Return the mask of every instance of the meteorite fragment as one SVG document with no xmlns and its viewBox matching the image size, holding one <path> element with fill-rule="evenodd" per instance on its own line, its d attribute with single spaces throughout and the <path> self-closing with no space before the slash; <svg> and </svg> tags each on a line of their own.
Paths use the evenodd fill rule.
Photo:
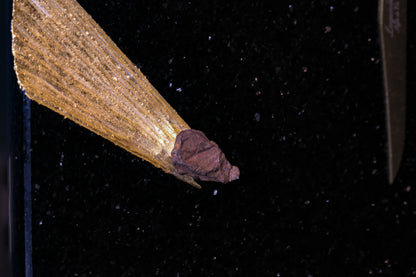
<svg viewBox="0 0 416 277">
<path fill-rule="evenodd" d="M 180 174 L 185 174 L 202 181 L 213 181 L 225 183 L 238 179 L 240 173 L 238 167 L 232 166 L 226 158 L 224 154 L 215 142 L 209 140 L 203 132 L 196 130 L 188 129 L 181 132 L 177 135 L 174 147 L 171 153 L 173 165 Z"/>
</svg>

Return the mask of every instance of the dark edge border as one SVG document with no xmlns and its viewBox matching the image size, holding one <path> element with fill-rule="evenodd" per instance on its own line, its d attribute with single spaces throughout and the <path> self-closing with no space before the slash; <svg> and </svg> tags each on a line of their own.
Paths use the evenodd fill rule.
<svg viewBox="0 0 416 277">
<path fill-rule="evenodd" d="M 32 264 L 32 195 L 31 184 L 32 186 L 31 177 L 32 177 L 31 170 L 31 103 L 30 99 L 23 95 L 23 123 L 24 129 L 23 133 L 24 145 L 24 163 L 23 167 L 24 183 L 24 221 L 25 253 L 25 277 L 33 277 Z"/>
<path fill-rule="evenodd" d="M 30 176 L 25 172 L 25 167 L 30 166 L 30 159 L 25 159 L 25 148 L 30 150 L 30 128 L 25 130 L 30 122 L 30 110 L 24 109 L 24 101 L 26 101 L 25 105 L 30 105 L 29 101 L 24 100 L 25 96 L 18 88 L 17 79 L 13 67 L 13 60 L 11 44 L 12 39 L 11 28 L 12 10 L 13 0 L 1 1 L 1 34 L 3 39 L 0 45 L 1 53 L 0 78 L 3 85 L 1 95 L 0 107 L 2 118 L 1 117 L 0 136 L 2 140 L 1 159 L 5 160 L 5 168 L 0 173 L 5 173 L 4 180 L 6 180 L 7 186 L 8 212 L 7 227 L 8 237 L 7 254 L 8 259 L 5 271 L 1 276 L 11 276 L 15 277 L 26 276 L 32 277 L 32 253 L 25 250 L 32 248 L 32 242 L 25 239 L 26 225 L 31 236 L 31 218 L 25 217 L 25 206 L 31 209 L 31 205 L 25 205 L 25 183 L 27 188 L 30 183 L 30 177 L 29 182 L 25 182 L 26 176 Z M 24 122 L 24 119 L 29 119 L 29 121 Z M 29 141 L 25 140 L 28 135 Z"/>
</svg>

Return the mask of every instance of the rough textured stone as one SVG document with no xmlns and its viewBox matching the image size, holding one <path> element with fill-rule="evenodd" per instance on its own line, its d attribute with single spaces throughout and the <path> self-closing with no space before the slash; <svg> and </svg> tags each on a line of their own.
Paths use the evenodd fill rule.
<svg viewBox="0 0 416 277">
<path fill-rule="evenodd" d="M 186 174 L 196 179 L 204 181 L 213 181 L 225 183 L 238 179 L 240 173 L 238 168 L 230 164 L 221 150 L 215 142 L 209 140 L 203 132 L 197 130 L 189 129 L 181 132 L 177 135 L 174 147 L 171 154 L 173 163 L 180 174 Z"/>
</svg>

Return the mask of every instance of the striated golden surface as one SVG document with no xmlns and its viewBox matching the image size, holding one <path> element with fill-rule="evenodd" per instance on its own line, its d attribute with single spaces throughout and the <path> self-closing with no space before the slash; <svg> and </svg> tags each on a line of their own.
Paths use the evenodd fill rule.
<svg viewBox="0 0 416 277">
<path fill-rule="evenodd" d="M 16 72 L 20 86 L 24 89 L 29 98 L 49 108 L 107 139 L 119 146 L 195 187 L 200 187 L 190 176 L 178 174 L 172 163 L 171 154 L 177 133 L 190 128 L 150 83 L 135 65 L 129 60 L 83 8 L 75 0 L 14 0 L 12 26 L 12 47 Z"/>
</svg>

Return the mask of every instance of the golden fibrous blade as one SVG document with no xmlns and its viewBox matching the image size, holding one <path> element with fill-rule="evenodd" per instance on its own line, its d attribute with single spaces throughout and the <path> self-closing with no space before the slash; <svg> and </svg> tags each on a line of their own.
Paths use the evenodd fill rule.
<svg viewBox="0 0 416 277">
<path fill-rule="evenodd" d="M 121 51 L 82 7 L 75 0 L 14 0 L 12 26 L 12 46 L 15 68 L 19 83 L 29 98 L 72 120 L 169 173 L 194 186 L 199 187 L 192 177 L 179 174 L 172 163 L 171 154 L 177 134 L 186 129 L 191 129 L 150 83 L 140 71 Z"/>
</svg>

